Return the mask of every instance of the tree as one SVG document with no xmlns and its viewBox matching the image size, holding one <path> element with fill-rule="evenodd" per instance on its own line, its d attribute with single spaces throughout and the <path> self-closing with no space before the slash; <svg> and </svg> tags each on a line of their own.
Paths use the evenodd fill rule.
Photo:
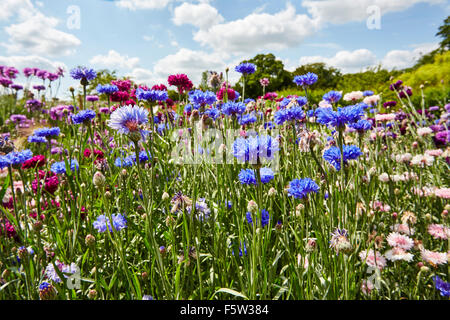
<svg viewBox="0 0 450 320">
<path fill-rule="evenodd" d="M 95 90 L 98 84 L 103 84 L 101 85 L 110 84 L 111 80 L 115 80 L 117 79 L 116 72 L 115 70 L 111 71 L 107 69 L 97 70 L 97 77 L 89 82 L 89 84 L 87 88 L 87 92 L 91 92 Z"/>
<path fill-rule="evenodd" d="M 292 80 L 290 73 L 284 69 L 284 64 L 272 54 L 258 54 L 252 59 L 243 61 L 240 63 L 245 63 L 249 62 L 254 64 L 257 66 L 255 73 L 251 74 L 246 77 L 245 98 L 255 98 L 262 95 L 263 89 L 259 81 L 263 78 L 268 78 L 270 82 L 265 92 L 277 91 L 289 85 Z M 235 84 L 235 89 L 242 94 L 242 86 L 243 76 L 241 76 L 239 83 Z"/>
<path fill-rule="evenodd" d="M 333 67 L 329 67 L 324 63 L 313 63 L 300 66 L 292 73 L 292 80 L 296 76 L 305 74 L 309 72 L 315 73 L 318 77 L 318 81 L 312 86 L 312 89 L 316 88 L 319 89 L 331 89 L 336 87 L 339 81 L 342 77 L 341 73 L 338 69 Z M 295 86 L 295 83 L 291 83 L 290 86 L 293 87 Z"/>
<path fill-rule="evenodd" d="M 444 20 L 444 24 L 443 25 L 439 27 L 439 32 L 435 35 L 438 36 L 442 38 L 442 40 L 440 43 L 440 48 L 446 50 L 450 49 L 450 16 L 449 16 Z"/>
</svg>

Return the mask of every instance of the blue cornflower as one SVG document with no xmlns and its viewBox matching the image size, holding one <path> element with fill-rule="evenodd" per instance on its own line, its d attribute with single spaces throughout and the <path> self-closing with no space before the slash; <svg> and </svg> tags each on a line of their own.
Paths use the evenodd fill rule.
<svg viewBox="0 0 450 320">
<path fill-rule="evenodd" d="M 264 124 L 264 129 L 268 129 L 270 130 L 275 128 L 275 125 L 270 121 L 265 123 Z"/>
<path fill-rule="evenodd" d="M 283 108 L 287 107 L 292 101 L 294 104 L 294 106 L 299 106 L 301 107 L 307 104 L 307 98 L 302 96 L 298 96 L 300 97 L 284 98 L 280 103 L 280 107 Z"/>
<path fill-rule="evenodd" d="M 0 168 L 4 168 L 10 166 L 16 167 L 17 166 L 22 165 L 25 161 L 30 159 L 33 157 L 33 153 L 28 149 L 18 152 L 11 152 L 4 156 L 0 156 Z"/>
<path fill-rule="evenodd" d="M 339 171 L 341 168 L 341 153 L 339 147 L 331 147 L 325 151 L 323 155 L 323 159 L 330 163 L 332 165 Z M 354 145 L 344 145 L 343 148 L 343 156 L 344 164 L 346 164 L 348 160 L 353 160 L 358 158 L 362 153 L 358 147 Z"/>
<path fill-rule="evenodd" d="M 123 158 L 117 157 L 114 163 L 116 167 L 129 167 L 133 166 L 134 162 L 132 158 L 131 157 L 127 157 Z"/>
<path fill-rule="evenodd" d="M 256 122 L 257 120 L 256 116 L 253 114 L 244 114 L 246 115 L 242 115 L 239 119 L 239 124 L 242 125 L 247 125 Z"/>
<path fill-rule="evenodd" d="M 76 124 L 88 123 L 89 122 L 93 119 L 94 119 L 96 115 L 95 111 L 91 110 L 83 110 L 76 114 L 71 116 L 72 120 L 73 123 Z"/>
<path fill-rule="evenodd" d="M 214 120 L 215 120 L 219 117 L 220 117 L 221 114 L 219 109 L 215 108 L 210 108 L 205 111 L 206 116 L 207 115 Z"/>
<path fill-rule="evenodd" d="M 276 112 L 274 116 L 274 121 L 277 125 L 281 125 L 285 122 L 290 121 L 294 121 L 303 119 L 305 116 L 305 114 L 301 107 L 297 106 L 296 106 L 286 109 L 281 109 Z"/>
<path fill-rule="evenodd" d="M 289 184 L 288 195 L 290 196 L 294 196 L 294 198 L 299 199 L 306 197 L 309 193 L 317 193 L 320 189 L 316 182 L 309 178 L 305 178 L 303 179 L 296 179 L 292 180 Z"/>
<path fill-rule="evenodd" d="M 365 97 L 374 95 L 374 92 L 369 90 L 367 90 L 363 92 L 363 96 L 365 96 Z"/>
<path fill-rule="evenodd" d="M 154 300 L 154 298 L 150 295 L 143 295 L 142 298 L 142 300 Z"/>
<path fill-rule="evenodd" d="M 261 226 L 264 227 L 268 224 L 270 219 L 270 215 L 268 211 L 264 209 L 262 209 L 261 212 Z M 246 215 L 247 222 L 252 225 L 253 223 L 252 214 L 249 212 L 247 212 Z"/>
<path fill-rule="evenodd" d="M 162 101 L 166 101 L 169 97 L 167 91 L 163 90 L 145 90 L 141 88 L 138 88 L 135 93 L 138 100 Z"/>
<path fill-rule="evenodd" d="M 226 202 L 227 206 L 227 209 L 230 209 L 228 210 L 232 209 L 232 201 L 228 201 Z"/>
<path fill-rule="evenodd" d="M 57 292 L 54 286 L 51 284 L 45 281 L 39 285 L 39 296 L 41 300 L 52 300 L 56 297 L 57 293 Z"/>
<path fill-rule="evenodd" d="M 271 160 L 274 158 L 274 154 L 279 150 L 279 145 L 278 141 L 270 136 L 258 136 L 253 137 L 249 137 L 246 139 L 242 138 L 238 138 L 234 141 L 233 146 L 233 155 L 239 160 L 243 162 L 249 162 L 253 164 L 259 163 L 264 158 Z"/>
<path fill-rule="evenodd" d="M 222 105 L 222 113 L 228 116 L 237 115 L 239 115 L 245 112 L 246 108 L 246 106 L 244 103 L 240 102 L 228 102 Z"/>
<path fill-rule="evenodd" d="M 200 90 L 193 90 L 189 92 L 189 101 L 193 104 L 199 106 L 212 105 L 217 100 L 216 95 L 214 92 L 208 91 L 204 92 Z"/>
<path fill-rule="evenodd" d="M 361 105 L 352 105 L 341 108 L 339 107 L 337 111 L 333 111 L 332 108 L 318 108 L 316 111 L 317 122 L 326 125 L 330 125 L 336 127 L 343 127 L 347 124 L 351 124 L 357 122 L 364 115 L 364 111 Z"/>
<path fill-rule="evenodd" d="M 323 100 L 327 101 L 328 103 L 333 104 L 339 101 L 342 97 L 342 93 L 337 91 L 330 91 L 323 96 Z"/>
<path fill-rule="evenodd" d="M 56 162 L 51 165 L 51 171 L 54 173 L 58 174 L 62 174 L 66 173 L 66 169 L 65 162 L 63 161 L 59 162 Z M 79 165 L 76 159 L 72 159 L 70 163 L 70 167 L 71 171 L 76 171 L 79 169 Z"/>
<path fill-rule="evenodd" d="M 251 169 L 242 169 L 239 174 L 238 176 L 241 184 L 245 184 L 247 185 L 251 184 L 255 185 L 257 184 L 255 174 L 253 170 Z"/>
<path fill-rule="evenodd" d="M 448 282 L 443 281 L 440 277 L 436 276 L 432 278 L 435 284 L 435 288 L 438 290 L 439 290 L 441 296 L 448 297 L 450 297 L 450 283 Z"/>
<path fill-rule="evenodd" d="M 295 76 L 293 82 L 297 84 L 299 86 L 306 87 L 311 85 L 317 82 L 318 78 L 317 74 L 309 72 L 307 74 Z"/>
<path fill-rule="evenodd" d="M 242 169 L 239 174 L 238 176 L 241 183 L 242 184 L 251 184 L 256 185 L 257 183 L 256 178 L 255 171 L 251 169 Z M 274 179 L 274 174 L 271 168 L 264 167 L 260 169 L 261 182 L 264 184 L 269 182 Z"/>
<path fill-rule="evenodd" d="M 135 107 L 128 105 L 117 109 L 111 114 L 110 118 L 107 122 L 107 125 L 111 128 L 116 130 L 122 134 L 128 134 L 139 131 L 142 135 L 142 129 L 141 131 L 140 126 L 148 122 L 148 111 L 142 107 Z"/>
<path fill-rule="evenodd" d="M 365 131 L 369 130 L 372 128 L 372 124 L 370 121 L 363 119 L 359 120 L 356 123 L 350 124 L 350 127 L 356 130 L 361 133 Z"/>
<path fill-rule="evenodd" d="M 255 102 L 255 100 L 251 98 L 248 98 L 244 100 L 244 104 L 246 104 L 246 105 L 251 102 Z"/>
<path fill-rule="evenodd" d="M 148 152 L 144 150 L 139 153 L 139 159 L 140 163 L 145 162 L 149 160 L 150 157 L 151 159 L 150 153 L 146 153 Z M 130 156 L 133 162 L 136 163 L 136 156 L 137 155 L 133 154 Z"/>
<path fill-rule="evenodd" d="M 97 73 L 92 69 L 88 69 L 85 67 L 78 67 L 80 68 L 75 68 L 70 71 L 70 74 L 72 78 L 76 80 L 80 80 L 85 79 L 89 81 L 95 79 L 97 75 Z"/>
<path fill-rule="evenodd" d="M 46 143 L 48 142 L 46 138 L 44 136 L 40 136 L 32 135 L 28 137 L 27 141 L 30 143 Z"/>
<path fill-rule="evenodd" d="M 242 63 L 235 67 L 235 71 L 236 71 L 245 75 L 246 74 L 253 74 L 256 70 L 256 65 L 252 63 Z"/>
<path fill-rule="evenodd" d="M 123 215 L 119 213 L 120 214 L 112 214 L 112 220 L 113 224 L 111 227 L 111 223 L 109 217 L 102 215 L 99 216 L 95 222 L 94 220 L 93 227 L 96 229 L 101 233 L 105 232 L 107 229 L 111 232 L 115 231 L 113 230 L 119 231 L 127 227 L 127 223 L 126 219 Z"/>
<path fill-rule="evenodd" d="M 33 135 L 40 137 L 57 136 L 59 136 L 60 132 L 60 128 L 58 127 L 54 127 L 50 128 L 42 128 L 34 130 Z"/>
<path fill-rule="evenodd" d="M 191 104 L 187 104 L 186 106 L 185 104 L 184 111 L 186 113 L 191 113 L 192 111 L 192 106 Z"/>
<path fill-rule="evenodd" d="M 96 91 L 100 94 L 105 94 L 109 95 L 118 91 L 119 91 L 118 87 L 115 85 L 104 85 L 98 84 L 97 88 L 96 86 Z"/>
</svg>

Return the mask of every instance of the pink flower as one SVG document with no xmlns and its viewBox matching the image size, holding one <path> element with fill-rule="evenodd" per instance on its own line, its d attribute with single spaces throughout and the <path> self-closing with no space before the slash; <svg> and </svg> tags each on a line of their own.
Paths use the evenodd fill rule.
<svg viewBox="0 0 450 320">
<path fill-rule="evenodd" d="M 445 240 L 449 238 L 450 236 L 450 228 L 447 227 L 439 224 L 432 224 L 428 226 L 428 233 L 431 235 L 436 239 L 443 239 Z"/>
<path fill-rule="evenodd" d="M 419 136 L 425 136 L 429 134 L 433 133 L 433 130 L 427 127 L 423 128 L 421 128 L 417 129 L 417 132 Z"/>
<path fill-rule="evenodd" d="M 414 240 L 405 235 L 400 235 L 402 234 L 395 232 L 393 232 L 388 235 L 387 240 L 387 241 L 391 247 L 403 249 L 407 251 L 411 249 L 414 245 Z"/>
<path fill-rule="evenodd" d="M 450 188 L 440 188 L 435 190 L 435 195 L 438 197 L 446 199 L 450 199 Z"/>
<path fill-rule="evenodd" d="M 409 226 L 410 225 L 404 224 L 395 224 L 392 228 L 393 231 L 401 233 L 408 235 L 414 235 L 415 231 L 414 228 Z"/>
<path fill-rule="evenodd" d="M 433 266 L 441 265 L 442 264 L 446 264 L 448 260 L 447 255 L 447 253 L 436 252 L 428 250 L 422 250 L 421 252 L 421 256 L 424 261 L 432 265 Z"/>
<path fill-rule="evenodd" d="M 427 150 L 426 149 L 425 154 L 430 156 L 437 157 L 441 156 L 443 154 L 443 150 L 439 149 L 434 149 L 436 150 Z"/>
<path fill-rule="evenodd" d="M 360 259 L 368 265 L 369 267 L 378 268 L 381 270 L 386 266 L 386 260 L 384 256 L 378 252 L 375 254 L 373 249 L 372 249 L 367 252 L 368 251 L 361 251 L 359 255 Z"/>
<path fill-rule="evenodd" d="M 385 255 L 388 260 L 393 261 L 403 260 L 409 262 L 411 262 L 413 259 L 413 254 L 409 253 L 403 249 L 396 247 L 386 252 Z"/>
<path fill-rule="evenodd" d="M 269 85 L 270 82 L 268 78 L 264 78 L 260 79 L 260 82 L 261 86 L 265 87 Z"/>
<path fill-rule="evenodd" d="M 396 115 L 394 114 L 379 114 L 375 115 L 375 120 L 378 121 L 392 121 L 396 119 Z"/>
</svg>

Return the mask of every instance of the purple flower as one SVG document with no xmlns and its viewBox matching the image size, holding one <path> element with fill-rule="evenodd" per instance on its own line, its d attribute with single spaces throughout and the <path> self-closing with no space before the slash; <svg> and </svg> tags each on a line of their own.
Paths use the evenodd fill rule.
<svg viewBox="0 0 450 320">
<path fill-rule="evenodd" d="M 235 71 L 236 71 L 245 75 L 246 74 L 253 74 L 256 70 L 256 65 L 252 63 L 242 63 L 235 67 Z"/>
<path fill-rule="evenodd" d="M 311 85 L 317 82 L 318 78 L 317 74 L 309 72 L 307 74 L 295 76 L 293 82 L 297 84 L 299 86 L 306 87 Z"/>
<path fill-rule="evenodd" d="M 73 79 L 78 80 L 85 80 L 90 81 L 96 78 L 97 77 L 97 73 L 92 69 L 89 69 L 85 67 L 78 67 L 80 68 L 75 68 L 70 71 L 70 74 Z"/>
</svg>

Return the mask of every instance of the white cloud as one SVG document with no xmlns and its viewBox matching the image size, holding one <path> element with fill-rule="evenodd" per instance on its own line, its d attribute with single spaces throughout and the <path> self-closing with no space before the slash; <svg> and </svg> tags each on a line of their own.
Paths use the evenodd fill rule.
<svg viewBox="0 0 450 320">
<path fill-rule="evenodd" d="M 319 56 L 308 56 L 300 58 L 300 65 L 311 63 L 319 62 L 323 62 L 330 66 L 336 67 L 346 73 L 357 72 L 369 67 L 373 66 L 377 64 L 377 57 L 370 51 L 366 49 L 360 49 L 352 51 L 341 51 L 337 52 L 334 56 L 330 58 Z"/>
<path fill-rule="evenodd" d="M 160 78 L 164 78 L 167 82 L 167 77 L 172 74 L 183 73 L 187 74 L 188 76 L 193 82 L 198 84 L 201 80 L 201 72 L 208 70 L 214 70 L 221 71 L 225 69 L 226 67 L 223 56 L 213 53 L 207 53 L 203 51 L 195 51 L 185 48 L 181 48 L 174 54 L 169 55 L 159 60 L 154 66 L 154 74 Z"/>
<path fill-rule="evenodd" d="M 152 71 L 144 68 L 136 68 L 126 75 L 127 76 L 134 81 L 140 84 L 142 83 L 145 84 L 155 84 L 159 80 L 155 78 L 155 77 Z"/>
<path fill-rule="evenodd" d="M 200 30 L 194 34 L 194 40 L 205 46 L 209 46 L 217 51 L 238 53 L 249 53 L 264 50 L 279 50 L 300 44 L 304 39 L 315 31 L 317 26 L 307 15 L 301 14 L 296 14 L 296 10 L 294 6 L 288 3 L 285 9 L 275 14 L 259 13 L 253 13 L 241 19 L 214 25 L 206 30 Z"/>
<path fill-rule="evenodd" d="M 140 59 L 137 57 L 130 57 L 127 55 L 122 55 L 114 50 L 110 50 L 107 55 L 97 55 L 92 58 L 89 62 L 94 65 L 95 65 L 112 69 L 122 68 L 125 69 L 132 69 L 138 66 Z"/>
<path fill-rule="evenodd" d="M 116 1 L 116 5 L 119 7 L 125 8 L 134 11 L 140 9 L 161 9 L 166 7 L 172 0 L 118 0 L 120 1 Z"/>
<path fill-rule="evenodd" d="M 5 20 L 7 20 L 13 16 L 18 15 L 21 17 L 29 16 L 31 12 L 32 13 L 36 11 L 35 10 L 30 0 L 2 0 L 1 3 L 0 17 L 0 21 Z"/>
<path fill-rule="evenodd" d="M 183 3 L 183 4 L 175 8 L 174 13 L 172 20 L 175 25 L 179 26 L 185 24 L 190 24 L 195 26 L 201 29 L 207 29 L 212 26 L 216 24 L 221 23 L 224 19 L 219 13 L 217 9 L 207 3 L 192 4 L 190 3 Z"/>
<path fill-rule="evenodd" d="M 56 71 L 58 67 L 62 67 L 64 70 L 68 70 L 67 66 L 62 62 L 51 60 L 35 55 L 29 55 L 27 56 L 0 56 L 0 65 L 14 66 L 16 68 L 20 70 L 27 67 L 34 67 L 52 72 L 52 71 Z"/>
<path fill-rule="evenodd" d="M 9 37 L 8 42 L 2 42 L 1 45 L 7 48 L 8 52 L 13 54 L 18 53 L 26 53 L 31 54 L 52 56 L 53 57 L 74 54 L 75 48 L 82 43 L 78 38 L 71 34 L 61 31 L 56 28 L 60 21 L 53 17 L 48 17 L 43 14 L 34 7 L 29 0 L 5 0 L 9 10 L 3 11 L 3 17 L 17 16 L 17 23 L 8 26 L 3 29 Z M 20 4 L 19 8 L 13 6 L 13 4 Z"/>
<path fill-rule="evenodd" d="M 381 63 L 386 68 L 390 70 L 393 69 L 402 69 L 410 67 L 414 65 L 422 55 L 426 54 L 438 48 L 440 44 L 434 43 L 424 44 L 416 46 L 414 50 L 393 50 L 388 52 L 383 59 Z"/>
<path fill-rule="evenodd" d="M 422 55 L 430 52 L 440 46 L 436 43 L 429 43 L 412 46 L 415 48 L 411 50 L 393 50 L 388 52 L 380 61 L 374 53 L 367 49 L 360 49 L 352 51 L 338 51 L 333 57 L 313 56 L 307 56 L 300 58 L 299 63 L 301 65 L 310 63 L 323 62 L 330 66 L 338 68 L 345 73 L 350 73 L 362 71 L 367 68 L 376 66 L 381 64 L 382 67 L 389 70 L 396 69 L 402 69 L 410 67 L 414 65 Z"/>
<path fill-rule="evenodd" d="M 320 24 L 327 23 L 341 24 L 353 21 L 361 21 L 366 20 L 369 16 L 366 9 L 371 6 L 377 6 L 380 10 L 381 15 L 391 12 L 403 11 L 413 6 L 418 3 L 424 3 L 435 4 L 444 3 L 446 0 L 363 0 L 306 0 L 302 2 L 302 6 L 306 7 L 310 15 Z"/>
</svg>

